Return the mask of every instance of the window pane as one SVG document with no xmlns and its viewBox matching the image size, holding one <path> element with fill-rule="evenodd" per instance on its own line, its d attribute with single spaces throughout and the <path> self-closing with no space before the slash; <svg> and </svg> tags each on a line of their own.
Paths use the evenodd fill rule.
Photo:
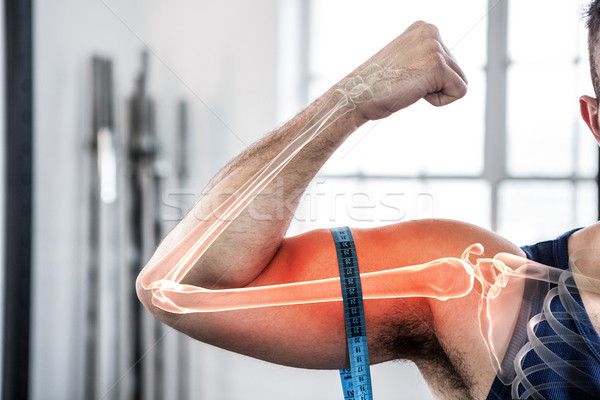
<svg viewBox="0 0 600 400">
<path fill-rule="evenodd" d="M 426 174 L 439 175 L 480 175 L 483 169 L 483 163 L 485 100 L 485 75 L 482 70 L 472 72 L 468 77 L 469 81 L 469 87 L 467 95 L 462 99 L 450 105 L 433 110 L 429 108 L 416 116 L 424 127 L 423 135 L 427 144 L 417 149 L 422 149 L 423 169 Z"/>
<path fill-rule="evenodd" d="M 574 195 L 573 184 L 568 181 L 507 181 L 499 186 L 499 233 L 519 245 L 530 244 L 538 241 L 552 239 L 574 227 L 575 223 L 574 212 Z"/>
<path fill-rule="evenodd" d="M 427 181 L 424 185 L 422 193 L 426 193 L 431 196 L 432 212 L 428 213 L 435 218 L 442 218 L 458 220 L 474 224 L 489 229 L 491 228 L 491 211 L 490 207 L 491 201 L 489 183 L 482 180 L 458 180 L 439 180 Z"/>
<path fill-rule="evenodd" d="M 421 173 L 423 169 L 423 162 L 422 155 L 425 151 L 425 135 L 414 129 L 415 125 L 410 119 L 414 114 L 409 115 L 398 114 L 380 121 L 373 121 L 354 134 L 362 138 L 351 151 L 347 153 L 347 156 L 353 155 L 360 172 L 372 175 L 415 175 Z"/>
<path fill-rule="evenodd" d="M 575 91 L 576 67 L 571 64 L 533 66 L 515 65 L 508 70 L 508 94 L 507 123 L 508 137 L 507 166 L 509 174 L 517 176 L 565 176 L 572 173 L 574 165 L 573 132 L 578 118 L 578 97 Z"/>
<path fill-rule="evenodd" d="M 527 0 L 525 1 L 511 1 L 509 7 L 509 35 L 508 46 L 510 58 L 519 62 L 526 61 L 573 61 L 578 55 L 578 26 L 580 19 L 581 7 L 577 2 L 561 0 Z"/>
</svg>

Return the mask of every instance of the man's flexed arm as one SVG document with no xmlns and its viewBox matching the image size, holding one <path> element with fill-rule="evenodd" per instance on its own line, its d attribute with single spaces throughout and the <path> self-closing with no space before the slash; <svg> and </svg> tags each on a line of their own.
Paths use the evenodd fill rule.
<svg viewBox="0 0 600 400">
<path fill-rule="evenodd" d="M 359 126 L 368 120 L 382 118 L 423 98 L 435 105 L 445 105 L 463 96 L 466 91 L 466 81 L 460 69 L 443 45 L 436 28 L 424 23 L 416 23 L 349 76 L 354 76 L 376 64 L 387 71 L 391 71 L 390 92 L 375 100 L 357 103 L 355 109 L 339 118 L 304 148 L 283 170 L 277 177 L 220 236 L 186 276 L 183 282 L 208 288 L 244 286 L 256 279 L 277 251 L 302 193 L 322 165 L 344 140 Z M 164 240 L 148 264 L 147 269 L 160 259 L 202 220 L 206 218 L 227 196 L 232 194 L 283 149 L 312 118 L 314 114 L 328 106 L 327 100 L 345 86 L 346 78 L 322 96 L 286 125 L 274 132 L 239 156 L 223 169 L 213 180 L 207 194 Z"/>
</svg>

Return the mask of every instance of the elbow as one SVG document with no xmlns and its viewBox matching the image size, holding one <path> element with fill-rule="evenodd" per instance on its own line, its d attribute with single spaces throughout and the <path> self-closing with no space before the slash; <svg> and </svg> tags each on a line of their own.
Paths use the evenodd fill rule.
<svg viewBox="0 0 600 400">
<path fill-rule="evenodd" d="M 142 273 L 139 273 L 137 277 L 135 284 L 136 293 L 139 300 L 144 304 L 144 299 L 146 294 L 146 290 L 143 287 L 141 283 L 141 277 Z"/>
<path fill-rule="evenodd" d="M 151 299 L 152 295 L 151 290 L 144 289 L 143 285 L 141 283 L 141 274 L 137 276 L 135 287 L 137 296 L 139 300 L 149 311 L 152 304 Z"/>
<path fill-rule="evenodd" d="M 181 314 L 168 308 L 162 307 L 159 305 L 155 304 L 156 300 L 156 288 L 148 287 L 144 287 L 142 280 L 145 269 L 141 271 L 136 280 L 135 286 L 137 297 L 144 307 L 155 317 L 166 324 L 171 325 L 174 316 Z"/>
<path fill-rule="evenodd" d="M 147 310 L 151 314 L 155 317 L 162 322 L 169 324 L 171 318 L 173 314 L 171 314 L 161 309 L 153 304 L 153 289 L 147 289 L 142 285 L 140 277 L 142 275 L 141 272 L 136 281 L 136 293 L 139 300 L 142 304 Z"/>
<path fill-rule="evenodd" d="M 142 277 L 145 271 L 145 267 L 138 275 L 135 284 L 136 293 L 139 300 L 144 306 L 149 311 L 156 316 L 154 309 L 154 305 L 152 303 L 152 290 L 144 288 L 142 281 Z"/>
</svg>

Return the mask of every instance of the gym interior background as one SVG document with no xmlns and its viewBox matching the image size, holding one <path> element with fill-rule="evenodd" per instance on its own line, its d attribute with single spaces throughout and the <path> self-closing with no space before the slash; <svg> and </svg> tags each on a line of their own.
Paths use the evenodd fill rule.
<svg viewBox="0 0 600 400">
<path fill-rule="evenodd" d="M 435 24 L 469 78 L 469 96 L 448 107 L 436 110 L 423 102 L 384 121 L 368 124 L 344 144 L 309 187 L 288 234 L 330 226 L 374 226 L 418 218 L 441 217 L 468 221 L 495 230 L 521 245 L 554 237 L 570 228 L 590 224 L 598 219 L 598 149 L 578 115 L 578 95 L 593 94 L 589 78 L 585 31 L 581 17 L 585 1 L 431 0 L 419 2 L 336 0 L 191 1 L 131 0 L 4 0 L 2 9 L 0 107 L 4 151 L 0 152 L 1 215 L 2 298 L 2 398 L 61 399 L 323 399 L 342 398 L 337 371 L 309 371 L 276 366 L 197 343 L 155 322 L 135 301 L 134 278 L 157 243 L 196 200 L 212 175 L 249 144 L 281 124 L 419 18 Z M 373 367 L 374 394 L 380 399 L 407 398 L 432 398 L 423 380 L 411 363 L 390 363 Z"/>
</svg>

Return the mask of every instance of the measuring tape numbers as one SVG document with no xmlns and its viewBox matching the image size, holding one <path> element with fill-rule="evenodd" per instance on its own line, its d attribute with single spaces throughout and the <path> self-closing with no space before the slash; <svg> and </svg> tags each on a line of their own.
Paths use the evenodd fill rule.
<svg viewBox="0 0 600 400">
<path fill-rule="evenodd" d="M 368 353 L 360 275 L 355 247 L 351 232 L 348 227 L 331 228 L 336 248 L 343 299 L 345 322 L 350 364 L 350 368 L 340 370 L 340 374 L 345 400 L 373 400 L 370 371 L 370 365 Z"/>
</svg>

